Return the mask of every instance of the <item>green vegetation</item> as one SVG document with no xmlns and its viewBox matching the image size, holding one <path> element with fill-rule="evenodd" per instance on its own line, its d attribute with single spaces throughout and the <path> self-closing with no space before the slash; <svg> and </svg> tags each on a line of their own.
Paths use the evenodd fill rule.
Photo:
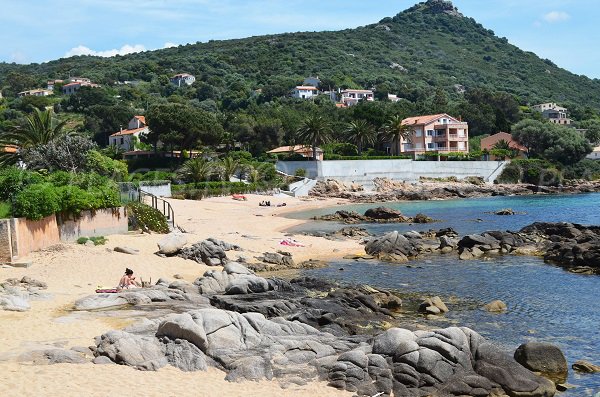
<svg viewBox="0 0 600 397">
<path fill-rule="evenodd" d="M 513 161 L 505 167 L 501 175 L 497 178 L 497 183 L 526 183 L 543 186 L 556 186 L 562 182 L 562 176 L 560 171 L 551 163 L 547 161 L 538 159 L 521 159 Z"/>
<path fill-rule="evenodd" d="M 76 242 L 79 244 L 84 244 L 88 242 L 86 241 L 91 241 L 93 242 L 95 246 L 101 245 L 105 245 L 108 240 L 103 236 L 97 236 L 95 237 L 82 237 L 78 238 Z"/>
<path fill-rule="evenodd" d="M 131 202 L 127 205 L 127 209 L 130 213 L 129 215 L 130 225 L 132 229 L 140 229 L 160 233 L 168 233 L 169 229 L 166 217 L 159 211 L 145 204 L 138 202 Z"/>
</svg>

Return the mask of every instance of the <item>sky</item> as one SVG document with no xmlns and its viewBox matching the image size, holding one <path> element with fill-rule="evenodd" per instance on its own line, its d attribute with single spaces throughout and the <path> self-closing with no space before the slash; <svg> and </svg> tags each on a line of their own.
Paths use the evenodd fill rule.
<svg viewBox="0 0 600 397">
<path fill-rule="evenodd" d="M 107 56 L 163 48 L 182 44 L 286 32 L 336 30 L 366 25 L 395 14 L 415 4 L 417 0 L 137 0 L 0 0 L 0 61 L 20 63 L 38 63 L 69 56 L 88 54 Z M 533 52 L 572 72 L 600 79 L 600 54 L 598 50 L 600 13 L 599 0 L 453 0 L 454 5 L 465 15 L 471 17 L 521 49 Z"/>
</svg>

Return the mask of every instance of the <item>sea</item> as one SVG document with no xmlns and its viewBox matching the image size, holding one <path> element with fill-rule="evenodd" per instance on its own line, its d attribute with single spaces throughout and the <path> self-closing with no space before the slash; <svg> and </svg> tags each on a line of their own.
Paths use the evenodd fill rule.
<svg viewBox="0 0 600 397">
<path fill-rule="evenodd" d="M 566 356 L 570 370 L 568 382 L 576 387 L 559 395 L 564 396 L 587 396 L 600 397 L 600 374 L 577 374 L 570 367 L 576 360 L 585 360 L 600 365 L 600 275 L 573 274 L 559 267 L 547 264 L 540 258 L 509 255 L 466 261 L 459 260 L 455 254 L 427 256 L 406 264 L 393 264 L 370 260 L 340 260 L 332 262 L 328 268 L 304 270 L 302 274 L 350 284 L 364 284 L 394 290 L 409 302 L 428 296 L 440 296 L 447 304 L 450 310 L 442 320 L 430 320 L 424 317 L 420 321 L 431 326 L 467 326 L 512 353 L 520 344 L 530 341 L 548 342 L 559 346 Z M 588 225 L 600 225 L 600 193 L 570 195 L 547 195 L 385 203 L 381 205 L 402 211 L 407 216 L 423 213 L 439 221 L 432 224 L 374 224 L 352 225 L 363 227 L 377 235 L 396 230 L 403 232 L 413 230 L 419 231 L 452 227 L 461 235 L 483 232 L 487 230 L 505 230 L 516 231 L 536 221 L 578 223 Z M 315 216 L 328 214 L 340 209 L 353 210 L 361 213 L 380 204 L 360 204 L 331 208 L 324 208 L 288 214 L 294 219 L 310 219 Z M 288 232 L 333 231 L 345 226 L 336 222 L 310 221 L 293 228 Z M 506 313 L 494 314 L 484 311 L 481 306 L 495 299 L 503 300 L 509 306 Z M 510 216 L 494 215 L 494 211 L 510 207 L 519 214 Z"/>
</svg>

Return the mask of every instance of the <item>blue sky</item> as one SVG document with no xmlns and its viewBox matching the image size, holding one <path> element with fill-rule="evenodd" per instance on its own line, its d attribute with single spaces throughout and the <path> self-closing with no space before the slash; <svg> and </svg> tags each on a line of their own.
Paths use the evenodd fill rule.
<svg viewBox="0 0 600 397">
<path fill-rule="evenodd" d="M 104 56 L 214 39 L 241 38 L 256 35 L 300 31 L 334 30 L 359 26 L 375 22 L 386 16 L 391 16 L 415 4 L 416 0 L 220 0 L 0 0 L 0 61 L 21 63 L 42 62 L 67 56 L 91 53 Z M 466 15 L 474 18 L 485 26 L 524 50 L 532 51 L 575 73 L 600 79 L 600 53 L 597 49 L 600 35 L 597 25 L 600 20 L 599 0 L 455 0 L 454 4 Z"/>
</svg>

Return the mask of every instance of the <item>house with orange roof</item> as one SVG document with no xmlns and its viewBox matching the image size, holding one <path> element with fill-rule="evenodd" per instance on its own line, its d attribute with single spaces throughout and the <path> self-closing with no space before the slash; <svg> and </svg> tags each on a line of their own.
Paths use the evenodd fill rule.
<svg viewBox="0 0 600 397">
<path fill-rule="evenodd" d="M 70 83 L 66 84 L 62 86 L 62 90 L 63 94 L 67 95 L 71 95 L 77 92 L 82 87 L 86 87 L 97 88 L 101 86 L 99 84 L 91 83 L 89 79 L 83 78 L 72 78 Z M 78 80 L 73 82 L 73 79 Z"/>
<path fill-rule="evenodd" d="M 511 137 L 513 136 L 506 132 L 499 132 L 488 137 L 481 139 L 481 150 L 488 151 L 495 149 L 496 144 L 502 141 L 508 143 L 509 147 L 519 153 L 519 157 L 523 158 L 527 158 L 527 149 Z M 495 156 L 491 156 L 490 159 L 495 159 Z"/>
<path fill-rule="evenodd" d="M 124 130 L 122 129 L 118 132 L 114 133 L 109 136 L 109 146 L 115 146 L 126 151 L 131 151 L 135 150 L 136 143 L 139 142 L 140 137 L 149 133 L 149 129 L 146 123 L 145 116 L 136 115 L 128 122 L 128 128 Z"/>
<path fill-rule="evenodd" d="M 453 152 L 458 152 L 469 153 L 468 138 L 468 123 L 444 113 L 444 114 L 425 115 L 407 118 L 402 121 L 402 125 L 407 126 L 410 132 L 408 139 L 400 138 L 400 153 L 412 154 L 414 156 L 421 155 L 427 152 L 436 152 L 441 154 Z"/>
</svg>

